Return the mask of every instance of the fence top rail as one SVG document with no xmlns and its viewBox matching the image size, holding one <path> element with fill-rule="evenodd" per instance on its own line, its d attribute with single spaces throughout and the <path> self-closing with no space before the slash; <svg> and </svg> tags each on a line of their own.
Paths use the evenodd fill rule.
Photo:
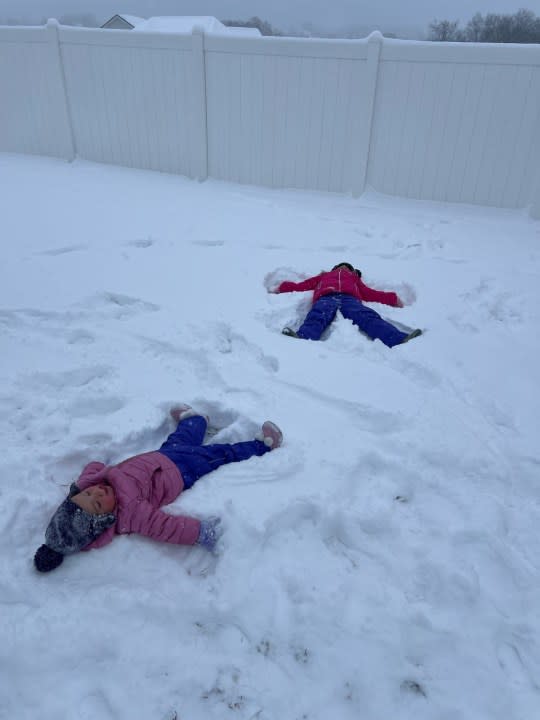
<svg viewBox="0 0 540 720">
<path fill-rule="evenodd" d="M 269 55 L 287 55 L 292 56 L 366 60 L 368 44 L 371 40 L 383 39 L 378 31 L 367 38 L 357 40 L 283 37 L 239 37 L 204 33 L 205 49 L 210 52 Z M 58 25 L 59 37 L 61 44 L 127 47 L 145 47 L 167 49 L 192 50 L 193 33 L 174 33 L 119 30 L 62 26 L 53 21 L 48 21 Z M 16 42 L 20 43 L 37 42 L 47 43 L 46 26 L 31 27 L 23 26 L 0 26 L 0 42 Z"/>
<path fill-rule="evenodd" d="M 380 61 L 431 62 L 461 64 L 521 65 L 540 65 L 540 44 L 516 44 L 468 43 L 417 41 L 406 41 L 390 39 L 385 39 L 381 49 Z"/>
<path fill-rule="evenodd" d="M 462 43 L 402 40 L 385 38 L 376 30 L 369 37 L 353 40 L 341 39 L 279 37 L 241 37 L 213 34 L 203 34 L 206 52 L 248 55 L 268 55 L 317 58 L 366 60 L 370 43 L 380 43 L 381 49 L 380 62 L 400 61 L 424 63 L 515 65 L 540 66 L 540 44 L 480 43 Z M 134 32 L 123 30 L 61 26 L 53 19 L 48 23 L 57 25 L 61 44 L 168 49 L 190 51 L 193 46 L 193 33 Z M 48 39 L 47 26 L 0 26 L 0 42 L 11 43 L 47 43 Z M 195 29 L 194 33 L 199 33 L 203 30 Z"/>
<path fill-rule="evenodd" d="M 208 52 L 223 53 L 235 53 L 245 55 L 276 55 L 287 56 L 366 60 L 368 53 L 369 42 L 378 41 L 379 33 L 374 33 L 368 38 L 358 40 L 313 38 L 273 37 L 266 36 L 260 37 L 228 37 L 224 35 L 205 35 L 205 48 Z"/>
<path fill-rule="evenodd" d="M 59 39 L 62 44 L 107 46 L 168 49 L 183 50 L 188 51 L 192 49 L 193 42 L 191 34 L 185 34 L 154 32 L 140 32 L 134 33 L 124 30 L 113 30 L 97 28 L 87 28 L 64 26 L 60 25 L 54 21 L 49 21 L 49 25 L 57 25 Z M 0 43 L 48 43 L 47 26 L 0 26 Z"/>
<path fill-rule="evenodd" d="M 172 49 L 190 51 L 193 45 L 192 34 L 186 34 L 155 32 L 134 32 L 126 30 L 121 30 L 94 28 L 86 28 L 59 26 L 59 32 L 60 42 L 65 45 L 87 45 L 141 48 Z"/>
</svg>

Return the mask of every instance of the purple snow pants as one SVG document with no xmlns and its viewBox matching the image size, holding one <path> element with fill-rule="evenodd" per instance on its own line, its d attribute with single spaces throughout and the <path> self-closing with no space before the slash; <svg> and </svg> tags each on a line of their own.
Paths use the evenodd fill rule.
<svg viewBox="0 0 540 720">
<path fill-rule="evenodd" d="M 158 450 L 176 464 L 182 475 L 185 489 L 189 488 L 201 477 L 225 464 L 248 459 L 254 455 L 260 456 L 271 450 L 261 441 L 255 440 L 231 444 L 220 444 L 202 445 L 207 425 L 205 417 L 196 415 L 180 421 L 175 431 L 171 434 Z"/>
<path fill-rule="evenodd" d="M 313 305 L 296 334 L 302 339 L 319 340 L 325 330 L 335 318 L 336 313 L 339 309 L 344 317 L 351 320 L 356 326 L 373 340 L 380 339 L 387 347 L 393 347 L 403 342 L 407 335 L 385 320 L 376 312 L 351 295 L 340 293 L 333 293 L 319 298 Z"/>
</svg>

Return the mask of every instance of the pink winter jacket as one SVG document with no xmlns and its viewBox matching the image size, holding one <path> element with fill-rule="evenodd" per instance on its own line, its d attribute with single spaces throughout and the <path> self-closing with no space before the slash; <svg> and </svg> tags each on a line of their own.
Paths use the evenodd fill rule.
<svg viewBox="0 0 540 720">
<path fill-rule="evenodd" d="M 376 302 L 396 307 L 400 306 L 396 292 L 387 292 L 375 290 L 364 284 L 357 274 L 345 268 L 340 268 L 328 272 L 324 272 L 318 275 L 297 283 L 286 281 L 282 282 L 277 289 L 276 293 L 313 290 L 313 303 L 321 297 L 332 293 L 342 293 L 351 295 L 361 301 Z"/>
<path fill-rule="evenodd" d="M 188 545 L 193 545 L 199 539 L 200 521 L 192 517 L 168 514 L 160 510 L 161 506 L 167 505 L 176 499 L 183 489 L 184 485 L 181 473 L 170 459 L 158 452 L 150 452 L 132 457 L 114 466 L 106 466 L 100 462 L 90 462 L 83 470 L 76 484 L 81 491 L 90 486 L 106 481 L 114 490 L 116 497 L 116 523 L 110 527 L 83 549 L 88 550 L 101 547 L 109 543 L 115 534 L 138 533 L 163 542 Z"/>
</svg>

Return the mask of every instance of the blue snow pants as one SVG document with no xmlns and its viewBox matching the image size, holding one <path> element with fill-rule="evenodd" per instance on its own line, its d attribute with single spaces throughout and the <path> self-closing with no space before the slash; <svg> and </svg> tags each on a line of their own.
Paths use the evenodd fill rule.
<svg viewBox="0 0 540 720">
<path fill-rule="evenodd" d="M 385 320 L 376 312 L 351 295 L 340 293 L 334 293 L 321 297 L 315 302 L 305 318 L 303 323 L 297 332 L 299 338 L 313 340 L 319 340 L 325 330 L 335 318 L 336 313 L 339 309 L 344 317 L 351 320 L 357 327 L 369 336 L 372 340 L 379 339 L 388 347 L 392 347 L 401 343 L 408 334 L 401 331 Z"/>
<path fill-rule="evenodd" d="M 224 444 L 202 445 L 206 431 L 207 423 L 205 418 L 201 416 L 192 416 L 180 421 L 175 431 L 171 434 L 158 450 L 175 464 L 182 474 L 185 489 L 192 487 L 194 483 L 204 475 L 216 469 L 222 465 L 248 459 L 255 455 L 260 456 L 271 450 L 262 441 L 256 440 L 231 444 Z"/>
</svg>

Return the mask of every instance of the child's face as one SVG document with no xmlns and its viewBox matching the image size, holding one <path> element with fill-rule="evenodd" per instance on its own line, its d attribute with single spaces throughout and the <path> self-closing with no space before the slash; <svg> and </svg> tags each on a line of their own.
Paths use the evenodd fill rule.
<svg viewBox="0 0 540 720">
<path fill-rule="evenodd" d="M 116 504 L 116 500 L 113 488 L 104 482 L 99 484 L 90 486 L 81 492 L 71 497 L 71 501 L 90 514 L 100 514 L 111 513 L 114 509 Z"/>
</svg>

